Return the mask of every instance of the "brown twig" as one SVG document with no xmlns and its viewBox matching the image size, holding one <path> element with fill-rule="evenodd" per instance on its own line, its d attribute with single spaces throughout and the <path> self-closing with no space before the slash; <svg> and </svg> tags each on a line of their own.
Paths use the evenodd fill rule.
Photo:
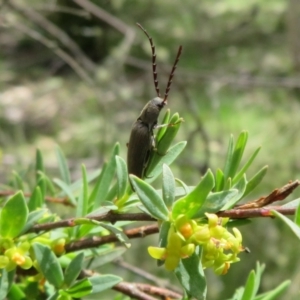
<svg viewBox="0 0 300 300">
<path fill-rule="evenodd" d="M 110 211 L 104 214 L 87 216 L 84 218 L 97 221 L 105 221 L 109 222 L 113 224 L 117 221 L 156 221 L 156 219 L 155 219 L 149 215 L 144 213 L 126 213 L 120 214 Z M 71 218 L 67 219 L 58 221 L 41 224 L 38 224 L 34 225 L 30 230 L 29 228 L 28 232 L 33 232 L 37 233 L 41 231 L 47 231 L 58 228 L 70 227 L 77 226 L 76 222 L 77 218 Z M 77 219 L 81 219 L 83 218 L 79 218 Z"/>
<path fill-rule="evenodd" d="M 154 286 L 147 284 L 140 283 L 136 283 L 137 288 L 142 291 L 150 294 L 153 295 L 161 297 L 163 299 L 171 299 L 169 298 L 176 299 L 182 299 L 182 295 L 180 294 L 164 288 Z"/>
<path fill-rule="evenodd" d="M 45 198 L 44 199 L 49 202 L 61 204 L 68 206 L 70 206 L 74 207 L 73 203 L 70 202 L 68 197 L 59 197 L 45 196 Z M 5 197 L 13 195 L 17 192 L 12 190 L 11 190 L 8 190 L 4 191 L 0 191 L 0 197 Z M 25 192 L 24 195 L 26 198 L 30 198 L 32 194 L 32 193 Z"/>
<path fill-rule="evenodd" d="M 101 237 L 99 237 L 95 236 L 91 238 L 88 238 L 73 242 L 70 243 L 65 245 L 65 249 L 67 253 L 89 248 L 94 248 L 104 244 L 118 242 L 118 238 L 113 234 Z M 157 224 L 153 224 L 153 225 L 142 226 L 137 228 L 126 230 L 124 232 L 127 236 L 129 239 L 138 238 L 144 237 L 155 233 L 158 233 L 159 229 Z"/>
<path fill-rule="evenodd" d="M 243 209 L 258 208 L 263 207 L 277 201 L 281 201 L 285 199 L 288 196 L 300 185 L 300 181 L 299 180 L 295 180 L 290 182 L 284 186 L 280 188 L 278 188 L 273 191 L 267 196 L 260 197 L 259 199 L 240 205 L 235 208 L 237 209 Z"/>
<path fill-rule="evenodd" d="M 183 295 L 179 292 L 174 292 L 170 290 L 147 284 L 122 281 L 111 288 L 125 295 L 130 296 L 131 299 L 148 300 L 156 300 L 158 299 L 148 295 L 150 294 L 158 296 L 162 299 L 181 299 Z M 89 270 L 82 270 L 80 276 L 81 278 L 95 276 L 100 274 L 93 272 Z"/>
<path fill-rule="evenodd" d="M 161 279 L 146 271 L 142 269 L 132 265 L 126 262 L 121 260 L 118 260 L 114 263 L 121 267 L 134 273 L 134 274 L 138 275 L 147 280 L 152 282 L 157 286 L 163 287 L 171 290 L 177 293 L 178 293 L 182 292 L 175 286 L 166 281 Z"/>
<path fill-rule="evenodd" d="M 243 209 L 236 209 L 228 210 L 217 213 L 218 217 L 228 217 L 232 219 L 241 219 L 259 217 L 273 217 L 273 215 L 270 210 L 275 210 L 280 213 L 284 215 L 294 215 L 296 210 L 296 208 L 289 208 L 278 206 L 268 206 L 266 207 L 259 208 Z"/>
</svg>

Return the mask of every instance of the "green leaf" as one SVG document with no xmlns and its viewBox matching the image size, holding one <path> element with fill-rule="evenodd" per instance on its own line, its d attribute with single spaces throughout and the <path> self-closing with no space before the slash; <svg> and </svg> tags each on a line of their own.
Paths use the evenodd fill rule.
<svg viewBox="0 0 300 300">
<path fill-rule="evenodd" d="M 140 200 L 152 216 L 157 219 L 167 221 L 168 219 L 168 210 L 163 200 L 154 188 L 144 181 L 137 177 L 131 174 L 130 177 L 131 182 Z"/>
<path fill-rule="evenodd" d="M 189 297 L 193 297 L 198 300 L 205 300 L 206 298 L 207 288 L 206 281 L 202 266 L 200 256 L 201 258 L 200 252 L 199 254 L 200 249 L 197 249 L 193 255 L 180 261 L 179 266 L 175 270 L 175 274 L 178 279 Z"/>
<path fill-rule="evenodd" d="M 82 269 L 82 266 L 84 258 L 84 253 L 82 252 L 74 257 L 67 267 L 65 271 L 65 275 L 64 282 L 68 287 L 72 285 L 75 281 L 80 273 Z"/>
<path fill-rule="evenodd" d="M 157 144 L 157 152 L 159 156 L 165 155 L 174 139 L 180 127 L 182 119 L 179 118 L 179 114 L 177 113 L 175 113 L 171 118 L 170 123 L 167 127 L 165 132 L 163 136 L 162 136 Z"/>
<path fill-rule="evenodd" d="M 117 197 L 118 191 L 119 185 L 118 187 L 118 182 L 115 182 L 112 186 L 108 192 L 106 197 L 106 201 L 112 201 Z"/>
<path fill-rule="evenodd" d="M 231 133 L 229 140 L 227 152 L 225 163 L 224 170 L 224 180 L 227 180 L 229 176 L 230 172 L 231 165 L 233 157 L 234 145 L 234 141 L 233 136 Z"/>
<path fill-rule="evenodd" d="M 235 175 L 233 179 L 233 185 L 237 183 L 242 177 L 246 172 L 253 162 L 259 152 L 261 148 L 262 147 L 258 147 L 254 152 L 250 158 L 241 169 L 238 173 L 238 174 Z"/>
<path fill-rule="evenodd" d="M 242 158 L 247 142 L 248 136 L 248 132 L 244 131 L 242 132 L 241 132 L 237 140 L 234 150 L 231 162 L 229 171 L 226 177 L 226 178 L 230 178 L 229 177 L 233 179 L 236 174 L 238 168 Z"/>
<path fill-rule="evenodd" d="M 15 171 L 13 171 L 12 174 L 13 174 L 14 184 L 14 188 L 17 190 L 24 190 L 24 186 L 23 181 L 20 175 Z"/>
<path fill-rule="evenodd" d="M 57 146 L 56 149 L 56 155 L 58 162 L 58 164 L 62 180 L 64 182 L 68 185 L 72 184 L 71 183 L 70 174 L 67 162 L 65 156 L 63 152 L 59 146 Z"/>
<path fill-rule="evenodd" d="M 104 265 L 113 261 L 119 258 L 124 254 L 127 249 L 123 247 L 118 247 L 116 248 L 112 248 L 102 251 L 100 252 L 102 253 L 97 253 L 97 256 L 93 256 L 90 260 L 91 263 L 88 263 L 88 268 L 91 269 L 95 270 L 98 269 Z"/>
<path fill-rule="evenodd" d="M 163 166 L 163 170 L 162 183 L 163 181 L 162 190 L 162 194 L 165 205 L 169 208 L 171 207 L 175 199 L 175 180 L 171 170 L 165 163 Z"/>
<path fill-rule="evenodd" d="M 76 298 L 80 298 L 90 294 L 91 293 L 93 288 L 91 283 L 88 278 L 85 278 L 81 280 L 76 282 L 68 289 L 66 291 L 70 296 Z"/>
<path fill-rule="evenodd" d="M 98 178 L 95 186 L 91 194 L 89 200 L 90 208 L 95 209 L 102 205 L 100 204 L 105 200 L 115 173 L 116 167 L 116 163 L 115 156 L 119 154 L 119 144 L 117 143 L 114 147 L 109 161 L 103 165 L 103 167 L 101 173 Z"/>
<path fill-rule="evenodd" d="M 298 205 L 299 207 L 300 202 L 300 198 L 298 198 L 281 205 L 281 208 L 286 208 L 297 209 Z"/>
<path fill-rule="evenodd" d="M 299 240 L 300 238 L 300 227 L 288 218 L 283 215 L 280 213 L 274 210 L 271 210 L 272 214 L 283 221 L 294 233 L 298 238 Z"/>
<path fill-rule="evenodd" d="M 228 299 L 229 300 L 241 300 L 244 290 L 244 287 L 241 287 L 237 289 L 234 294 L 232 298 Z"/>
<path fill-rule="evenodd" d="M 114 275 L 107 274 L 105 275 L 100 275 L 89 277 L 89 281 L 90 281 L 93 287 L 92 294 L 101 292 L 103 291 L 111 288 L 117 284 L 122 281 L 122 278 Z"/>
<path fill-rule="evenodd" d="M 7 299 L 20 300 L 24 300 L 26 299 L 26 295 L 21 287 L 17 284 L 13 283 L 9 291 Z"/>
<path fill-rule="evenodd" d="M 28 210 L 25 199 L 22 192 L 20 191 L 10 198 L 5 204 L 0 214 L 0 235 L 5 238 L 14 238 L 19 235 L 23 228 L 26 223 L 28 215 Z"/>
<path fill-rule="evenodd" d="M 41 187 L 40 188 L 41 193 L 42 197 L 42 200 L 44 204 L 44 199 L 46 192 L 47 187 L 47 183 L 45 178 L 43 174 L 43 173 L 38 174 L 40 175 L 40 176 L 37 182 L 37 186 Z"/>
<path fill-rule="evenodd" d="M 166 247 L 168 239 L 168 235 L 171 224 L 169 221 L 163 221 L 161 225 L 159 231 L 159 237 L 158 246 L 162 248 Z M 162 260 L 157 260 L 157 265 L 160 266 L 164 264 L 164 261 Z"/>
<path fill-rule="evenodd" d="M 127 185 L 128 175 L 126 163 L 120 156 L 116 155 L 115 157 L 116 161 L 117 182 L 118 186 L 118 199 L 121 199 L 124 195 L 126 191 Z"/>
<path fill-rule="evenodd" d="M 190 187 L 186 185 L 183 181 L 177 178 L 175 178 L 175 182 L 176 182 L 182 186 L 182 188 L 179 187 L 175 189 L 175 196 L 180 197 L 187 195 L 188 193 L 192 191 L 195 187 L 195 186 Z M 183 192 L 179 192 L 179 190 L 183 190 Z"/>
<path fill-rule="evenodd" d="M 8 272 L 4 269 L 0 269 L 0 300 L 3 300 L 8 298 L 6 297 L 14 281 L 15 270 Z"/>
<path fill-rule="evenodd" d="M 265 268 L 265 265 L 260 265 L 258 261 L 256 264 L 256 273 L 255 278 L 254 289 L 253 298 L 256 295 L 259 289 L 261 278 L 263 272 Z"/>
<path fill-rule="evenodd" d="M 155 180 L 160 173 L 162 172 L 162 168 L 163 164 L 165 164 L 170 165 L 179 155 L 183 150 L 185 147 L 187 143 L 184 141 L 182 141 L 169 148 L 168 152 L 164 155 L 162 156 L 156 153 L 153 155 L 156 155 L 156 161 L 152 169 L 151 166 L 147 167 L 146 173 L 147 175 L 147 182 L 151 182 Z"/>
<path fill-rule="evenodd" d="M 215 191 L 218 192 L 223 190 L 224 186 L 224 174 L 222 170 L 221 169 L 217 169 L 216 174 L 215 180 L 216 182 L 215 187 Z"/>
<path fill-rule="evenodd" d="M 164 126 L 159 128 L 156 136 L 156 141 L 159 142 L 163 135 L 164 135 L 167 128 L 168 127 Z M 170 115 L 170 109 L 167 109 L 162 121 L 161 124 L 167 124 L 169 123 Z"/>
<path fill-rule="evenodd" d="M 40 186 L 37 185 L 34 190 L 29 200 L 28 204 L 28 208 L 30 212 L 31 212 L 39 208 L 41 208 L 44 202 L 43 199 L 44 201 L 42 194 L 40 187 Z"/>
<path fill-rule="evenodd" d="M 271 291 L 268 292 L 258 296 L 253 299 L 255 300 L 272 300 L 279 299 L 279 298 L 288 287 L 291 283 L 291 281 L 289 280 L 287 280 L 285 281 L 277 287 Z"/>
<path fill-rule="evenodd" d="M 119 241 L 124 244 L 126 248 L 129 248 L 131 245 L 130 239 L 127 236 L 122 230 L 113 225 L 105 223 L 99 222 L 99 225 L 108 230 L 114 234 L 115 234 Z"/>
<path fill-rule="evenodd" d="M 86 169 L 84 165 L 81 166 L 82 176 L 82 188 L 81 193 L 78 199 L 76 209 L 76 217 L 81 217 L 85 216 L 88 212 L 88 185 Z"/>
<path fill-rule="evenodd" d="M 238 190 L 238 192 L 235 197 L 231 198 L 222 208 L 222 210 L 226 210 L 231 208 L 233 207 L 242 199 L 246 189 L 247 185 L 246 175 L 244 173 L 244 175 L 240 181 L 233 187 Z"/>
<path fill-rule="evenodd" d="M 295 213 L 294 220 L 295 224 L 299 226 L 300 226 L 300 205 L 298 205 L 298 206 Z"/>
<path fill-rule="evenodd" d="M 238 193 L 238 189 L 230 189 L 232 190 L 222 191 L 223 192 L 210 193 L 203 204 L 203 205 L 200 209 L 193 217 L 194 218 L 198 218 L 203 217 L 205 213 L 214 213 L 220 211 L 223 206 L 227 203 L 231 201 L 231 199 L 235 198 Z"/>
<path fill-rule="evenodd" d="M 176 219 L 178 215 L 183 214 L 187 216 L 188 218 L 192 218 L 200 209 L 205 201 L 208 195 L 214 187 L 214 178 L 213 174 L 210 169 L 206 173 L 202 178 L 198 185 L 188 194 L 182 198 L 176 201 L 173 207 L 172 212 L 173 218 Z"/>
<path fill-rule="evenodd" d="M 65 183 L 65 182 L 60 179 L 56 178 L 54 178 L 53 181 L 56 185 L 60 187 L 68 197 L 71 203 L 75 206 L 77 205 L 77 202 L 71 189 L 70 190 L 70 186 Z"/>
<path fill-rule="evenodd" d="M 44 173 L 44 167 L 42 154 L 40 150 L 38 148 L 36 151 L 36 165 L 35 169 L 36 173 L 36 182 L 38 182 L 41 176 L 41 173 L 40 172 Z"/>
<path fill-rule="evenodd" d="M 22 230 L 20 233 L 20 235 L 25 233 L 35 224 L 40 220 L 47 211 L 46 209 L 39 209 L 41 210 L 36 210 L 29 213 L 28 216 L 27 221 Z"/>
<path fill-rule="evenodd" d="M 247 196 L 250 192 L 251 192 L 257 187 L 264 177 L 265 176 L 268 169 L 268 166 L 265 166 L 261 169 L 248 181 L 245 192 L 244 191 L 243 197 Z"/>
<path fill-rule="evenodd" d="M 32 245 L 35 255 L 36 259 L 39 265 L 41 271 L 44 276 L 49 282 L 50 284 L 54 285 L 55 288 L 59 288 L 62 286 L 64 279 L 62 269 L 57 258 L 54 253 L 50 250 L 50 248 L 39 243 L 35 243 Z"/>
<path fill-rule="evenodd" d="M 248 276 L 248 277 L 243 294 L 241 300 L 252 300 L 255 295 L 255 272 L 252 270 Z"/>
</svg>

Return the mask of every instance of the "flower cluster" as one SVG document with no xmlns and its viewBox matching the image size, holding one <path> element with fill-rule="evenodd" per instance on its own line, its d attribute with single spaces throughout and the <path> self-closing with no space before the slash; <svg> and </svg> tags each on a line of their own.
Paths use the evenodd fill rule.
<svg viewBox="0 0 300 300">
<path fill-rule="evenodd" d="M 28 256 L 28 252 L 30 247 L 30 245 L 28 242 L 24 242 L 17 246 L 13 246 L 8 248 L 8 249 L 4 251 L 4 255 L 0 255 L 0 269 L 4 269 L 4 268 L 8 271 L 10 271 L 14 269 L 18 266 L 22 268 L 23 269 L 28 269 L 32 267 L 32 259 Z"/>
<path fill-rule="evenodd" d="M 177 267 L 181 259 L 191 256 L 195 251 L 196 246 L 202 246 L 202 253 L 201 260 L 204 268 L 210 267 L 213 268 L 215 273 L 219 275 L 227 273 L 231 263 L 239 261 L 238 254 L 245 249 L 242 246 L 242 238 L 241 234 L 237 228 L 232 229 L 233 233 L 229 232 L 224 226 L 228 221 L 228 219 L 220 218 L 216 215 L 206 213 L 207 220 L 203 223 L 198 223 L 194 220 L 188 220 L 185 215 L 180 215 L 171 225 L 168 235 L 166 247 L 162 248 L 154 247 L 149 247 L 148 251 L 151 256 L 156 259 L 164 260 L 166 269 L 171 271 Z"/>
</svg>

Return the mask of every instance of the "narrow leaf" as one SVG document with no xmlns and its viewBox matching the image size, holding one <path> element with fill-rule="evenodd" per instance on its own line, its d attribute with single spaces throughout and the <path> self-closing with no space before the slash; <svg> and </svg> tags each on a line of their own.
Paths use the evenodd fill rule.
<svg viewBox="0 0 300 300">
<path fill-rule="evenodd" d="M 161 138 L 159 142 L 157 144 L 157 150 L 158 154 L 162 156 L 163 155 L 167 152 L 174 139 L 176 136 L 181 124 L 182 120 L 182 119 L 179 118 L 179 114 L 177 113 L 175 113 L 171 118 L 169 126 L 168 125 L 164 134 Z"/>
<path fill-rule="evenodd" d="M 157 163 L 155 163 L 155 167 L 151 170 L 147 168 L 146 172 L 147 176 L 147 182 L 151 182 L 155 180 L 160 174 L 162 172 L 162 168 L 163 164 L 165 164 L 169 165 L 176 159 L 186 146 L 186 142 L 182 141 L 169 148 L 168 152 L 164 155 L 162 156 L 156 153 L 155 154 L 157 157 Z"/>
<path fill-rule="evenodd" d="M 233 153 L 234 149 L 234 143 L 233 136 L 231 133 L 229 140 L 229 142 L 227 152 L 225 163 L 224 172 L 224 179 L 227 180 L 228 176 L 229 178 L 231 164 L 232 162 Z"/>
<path fill-rule="evenodd" d="M 54 287 L 59 288 L 60 288 L 64 281 L 62 269 L 57 258 L 52 251 L 48 247 L 43 245 L 39 243 L 34 243 L 32 247 L 33 247 L 36 259 L 39 265 L 41 271 L 45 278 L 48 280 L 50 284 L 54 285 Z"/>
<path fill-rule="evenodd" d="M 89 204 L 91 204 L 93 208 L 94 209 L 98 208 L 101 204 L 102 202 L 106 200 L 106 197 L 113 178 L 115 173 L 116 167 L 116 163 L 115 156 L 119 154 L 119 144 L 117 143 L 114 147 L 112 151 L 112 153 L 110 159 L 107 164 L 104 164 L 100 175 L 97 180 L 96 184 L 90 196 L 89 200 Z"/>
<path fill-rule="evenodd" d="M 298 206 L 295 213 L 294 220 L 295 224 L 299 226 L 300 226 L 300 205 L 298 205 Z"/>
<path fill-rule="evenodd" d="M 84 254 L 85 253 L 81 252 L 74 258 L 72 260 L 68 266 L 65 271 L 65 275 L 64 282 L 66 285 L 66 286 L 70 286 L 74 283 L 81 271 L 84 258 Z"/>
<path fill-rule="evenodd" d="M 105 275 L 101 275 L 89 277 L 89 281 L 91 282 L 93 287 L 92 294 L 101 292 L 105 290 L 109 289 L 117 284 L 122 281 L 122 278 L 114 275 L 107 274 Z"/>
<path fill-rule="evenodd" d="M 6 297 L 14 281 L 15 270 L 8 272 L 4 269 L 0 269 L 0 300 L 3 300 L 8 298 Z"/>
<path fill-rule="evenodd" d="M 293 231 L 296 236 L 300 239 L 300 227 L 288 218 L 283 215 L 280 213 L 274 210 L 271 210 L 272 214 L 280 219 Z"/>
<path fill-rule="evenodd" d="M 254 291 L 255 285 L 255 272 L 252 270 L 248 276 L 247 282 L 246 283 L 243 295 L 241 299 L 242 300 L 252 300 L 254 298 L 255 294 L 254 295 L 255 289 Z"/>
<path fill-rule="evenodd" d="M 119 258 L 124 254 L 127 249 L 124 247 L 116 247 L 118 248 L 113 248 L 102 251 L 100 252 L 102 253 L 97 253 L 97 254 L 96 258 L 95 256 L 91 257 L 90 261 L 88 261 L 88 268 L 91 269 L 96 270 L 103 266 L 104 265 L 113 261 Z"/>
<path fill-rule="evenodd" d="M 64 182 L 68 185 L 72 184 L 71 183 L 70 174 L 67 162 L 65 156 L 63 152 L 59 146 L 57 146 L 56 149 L 56 155 L 58 162 L 58 164 L 60 172 L 61 177 L 63 182 Z"/>
<path fill-rule="evenodd" d="M 35 169 L 36 173 L 36 182 L 38 182 L 41 176 L 39 172 L 45 173 L 44 172 L 44 166 L 42 154 L 40 150 L 38 148 L 36 151 L 36 165 Z"/>
<path fill-rule="evenodd" d="M 195 252 L 192 256 L 181 260 L 178 266 L 175 271 L 175 274 L 178 279 L 189 297 L 193 297 L 198 300 L 205 300 L 206 298 L 207 288 L 205 276 L 203 270 L 201 263 L 200 254 Z"/>
<path fill-rule="evenodd" d="M 159 142 L 163 135 L 164 135 L 167 128 L 168 127 L 164 126 L 159 128 L 156 136 L 156 141 Z M 170 109 L 167 109 L 164 116 L 162 121 L 161 124 L 167 124 L 169 123 L 170 115 Z"/>
<path fill-rule="evenodd" d="M 75 206 L 77 205 L 77 202 L 72 191 L 69 186 L 70 185 L 68 185 L 63 181 L 60 179 L 57 178 L 53 179 L 53 181 L 56 185 L 60 187 L 68 197 L 71 203 Z"/>
<path fill-rule="evenodd" d="M 215 181 L 216 179 L 215 190 L 217 192 L 222 191 L 224 187 L 224 174 L 222 170 L 221 169 L 217 169 L 216 174 Z"/>
<path fill-rule="evenodd" d="M 187 216 L 188 218 L 192 218 L 200 209 L 205 201 L 208 195 L 214 187 L 214 177 L 211 171 L 212 170 L 208 170 L 199 183 L 191 192 L 182 198 L 176 201 L 173 207 L 172 212 L 173 217 L 175 220 L 178 215 L 183 214 Z"/>
<path fill-rule="evenodd" d="M 246 188 L 246 189 L 243 196 L 244 197 L 246 196 L 256 188 L 262 180 L 266 174 L 267 170 L 268 170 L 268 166 L 265 166 L 257 172 L 248 182 Z"/>
<path fill-rule="evenodd" d="M 124 195 L 126 191 L 128 178 L 128 175 L 126 163 L 121 157 L 117 155 L 115 158 L 116 160 L 116 169 L 117 175 L 118 193 L 118 199 L 121 199 Z"/>
<path fill-rule="evenodd" d="M 169 221 L 163 221 L 161 225 L 159 231 L 159 237 L 158 246 L 162 248 L 166 247 L 168 239 L 168 235 L 171 224 Z M 164 261 L 162 260 L 157 260 L 158 267 L 164 264 Z"/>
<path fill-rule="evenodd" d="M 238 193 L 227 202 L 222 208 L 222 210 L 226 210 L 231 208 L 235 206 L 244 196 L 244 195 L 247 185 L 246 175 L 244 173 L 244 175 L 240 181 L 233 187 L 238 190 Z"/>
<path fill-rule="evenodd" d="M 254 152 L 249 159 L 241 169 L 234 177 L 233 180 L 233 184 L 235 184 L 241 179 L 243 175 L 248 169 L 252 164 L 254 160 L 259 152 L 261 148 L 262 147 L 258 147 Z"/>
<path fill-rule="evenodd" d="M 147 183 L 139 178 L 133 175 L 130 175 L 130 179 L 133 186 L 140 200 L 149 212 L 153 217 L 158 219 L 167 221 L 168 219 L 168 210 L 163 200 L 159 195 L 155 189 Z"/>
<path fill-rule="evenodd" d="M 12 172 L 13 176 L 14 186 L 15 190 L 24 190 L 24 186 L 23 181 L 20 175 L 15 171 Z"/>
<path fill-rule="evenodd" d="M 119 241 L 123 243 L 127 249 L 128 248 L 131 246 L 131 243 L 129 239 L 125 233 L 120 229 L 116 227 L 113 225 L 100 222 L 99 221 L 99 225 L 108 230 L 114 234 L 115 234 Z"/>
<path fill-rule="evenodd" d="M 210 193 L 203 204 L 203 205 L 200 209 L 193 217 L 194 218 L 198 218 L 203 217 L 205 213 L 215 213 L 221 210 L 222 207 L 227 203 L 231 201 L 231 199 L 235 198 L 238 193 L 238 189 L 230 189 L 232 190 L 222 191 L 223 192 Z"/>
<path fill-rule="evenodd" d="M 84 165 L 81 166 L 82 176 L 82 186 L 81 193 L 79 197 L 77 202 L 76 213 L 76 217 L 81 217 L 85 216 L 88 212 L 88 185 L 86 169 Z"/>
<path fill-rule="evenodd" d="M 28 204 L 28 208 L 30 212 L 42 207 L 44 201 L 43 200 L 42 192 L 41 191 L 40 186 L 36 186 L 29 200 Z"/>
<path fill-rule="evenodd" d="M 40 220 L 47 211 L 46 209 L 39 209 L 41 210 L 36 210 L 29 213 L 28 216 L 27 221 L 22 230 L 20 233 L 20 235 L 25 233 L 35 224 Z"/>
<path fill-rule="evenodd" d="M 90 294 L 92 291 L 92 284 L 87 277 L 83 279 L 74 283 L 75 284 L 65 291 L 72 297 L 75 298 L 80 298 Z"/>
<path fill-rule="evenodd" d="M 256 297 L 255 300 L 259 300 L 257 299 L 264 300 L 272 300 L 279 299 L 279 295 L 280 297 L 285 291 L 291 283 L 291 281 L 290 280 L 286 280 L 277 287 L 271 291 L 268 292 L 262 295 L 264 296 L 260 298 L 260 296 Z"/>
<path fill-rule="evenodd" d="M 163 178 L 162 194 L 165 205 L 169 208 L 171 207 L 175 199 L 175 180 L 171 170 L 165 163 L 163 166 Z"/>
<path fill-rule="evenodd" d="M 226 177 L 229 178 L 229 177 L 233 179 L 236 174 L 238 168 L 242 158 L 247 142 L 248 136 L 248 132 L 244 131 L 239 135 L 233 153 L 229 170 Z"/>
</svg>

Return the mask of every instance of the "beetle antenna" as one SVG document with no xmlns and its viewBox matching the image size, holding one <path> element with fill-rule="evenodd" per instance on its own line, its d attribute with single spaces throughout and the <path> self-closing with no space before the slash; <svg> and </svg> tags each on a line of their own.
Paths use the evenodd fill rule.
<svg viewBox="0 0 300 300">
<path fill-rule="evenodd" d="M 157 73 L 156 68 L 156 58 L 155 47 L 152 39 L 144 28 L 138 23 L 136 23 L 139 28 L 145 33 L 149 40 L 151 46 L 152 52 L 152 64 L 153 76 L 155 88 L 156 92 L 158 97 L 160 97 L 160 93 L 158 85 Z M 173 68 L 174 70 L 174 67 Z"/>
<path fill-rule="evenodd" d="M 180 46 L 178 50 L 178 52 L 170 74 L 167 86 L 165 93 L 164 99 L 163 102 L 166 102 L 168 97 L 168 93 L 169 93 L 172 82 L 173 77 L 177 66 L 177 64 L 181 55 L 182 51 L 182 46 Z"/>
</svg>

